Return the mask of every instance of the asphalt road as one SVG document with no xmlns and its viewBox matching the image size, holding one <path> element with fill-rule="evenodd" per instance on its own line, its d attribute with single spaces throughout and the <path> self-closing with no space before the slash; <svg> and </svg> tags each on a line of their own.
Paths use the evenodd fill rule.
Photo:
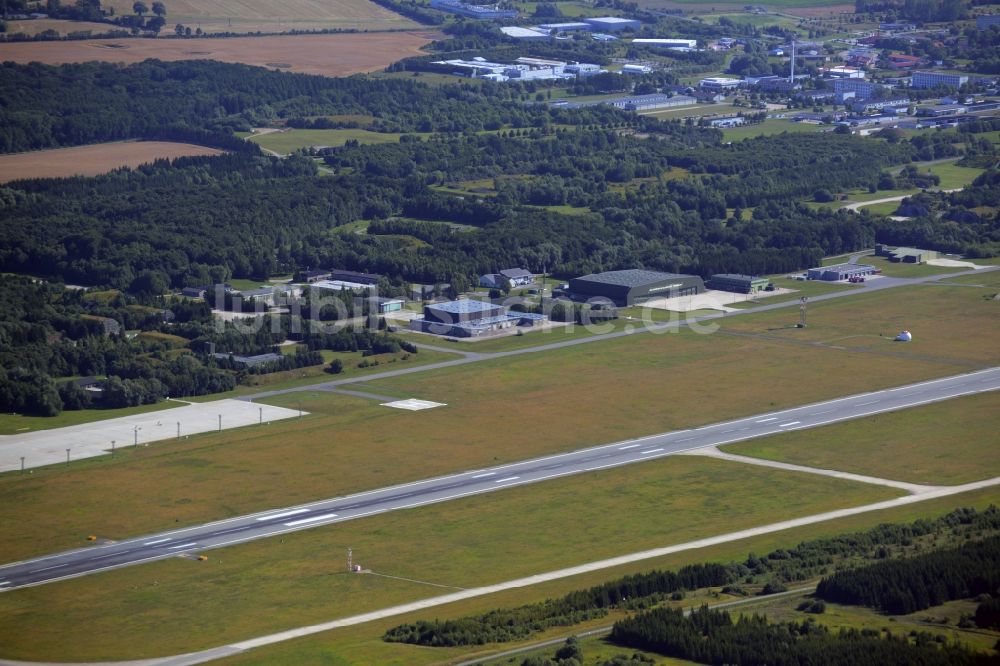
<svg viewBox="0 0 1000 666">
<path fill-rule="evenodd" d="M 103 544 L 16 563 L 0 566 L 0 592 L 181 555 L 192 555 L 211 549 L 373 515 L 431 504 L 576 474 L 652 460 L 680 452 L 828 424 L 972 394 L 1000 389 L 1000 366 L 976 372 L 837 399 L 705 426 L 697 429 L 669 432 L 525 461 L 429 479 L 301 505 L 269 511 L 108 544 Z"/>
</svg>

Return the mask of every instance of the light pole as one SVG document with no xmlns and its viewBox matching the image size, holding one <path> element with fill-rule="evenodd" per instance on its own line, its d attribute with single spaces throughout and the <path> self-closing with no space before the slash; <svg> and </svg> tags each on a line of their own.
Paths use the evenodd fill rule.
<svg viewBox="0 0 1000 666">
<path fill-rule="evenodd" d="M 134 426 L 134 447 L 137 447 L 138 439 L 138 431 L 142 428 L 138 426 Z"/>
<path fill-rule="evenodd" d="M 221 434 L 222 426 L 222 416 L 220 413 L 218 416 L 218 424 L 219 422 L 218 428 L 218 430 Z"/>
<path fill-rule="evenodd" d="M 262 407 L 259 407 L 259 424 L 262 424 Z"/>
<path fill-rule="evenodd" d="M 180 437 L 180 433 L 181 423 L 178 421 L 176 425 L 177 425 L 177 438 L 179 441 Z"/>
</svg>

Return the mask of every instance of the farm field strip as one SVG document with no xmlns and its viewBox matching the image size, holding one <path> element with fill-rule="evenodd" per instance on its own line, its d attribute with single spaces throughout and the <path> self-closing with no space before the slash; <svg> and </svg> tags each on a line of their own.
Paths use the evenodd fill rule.
<svg viewBox="0 0 1000 666">
<path fill-rule="evenodd" d="M 191 156 L 221 155 L 224 151 L 192 144 L 158 141 L 121 141 L 82 146 L 44 150 L 23 153 L 0 155 L 0 184 L 22 179 L 41 178 L 62 178 L 74 176 L 93 176 L 109 172 L 120 167 L 134 168 L 157 160 Z"/>
<path fill-rule="evenodd" d="M 37 62 L 54 65 L 77 62 L 94 61 L 131 64 L 154 58 L 165 61 L 205 59 L 279 69 L 292 72 L 336 76 L 379 70 L 400 59 L 419 54 L 419 49 L 437 37 L 437 33 L 426 31 L 413 32 L 288 35 L 281 36 L 181 39 L 158 39 L 81 40 L 48 42 L 0 43 L 0 60 L 22 63 Z"/>
</svg>

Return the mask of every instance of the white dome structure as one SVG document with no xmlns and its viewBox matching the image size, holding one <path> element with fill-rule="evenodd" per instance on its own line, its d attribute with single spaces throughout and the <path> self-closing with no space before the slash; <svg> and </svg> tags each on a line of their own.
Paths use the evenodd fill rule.
<svg viewBox="0 0 1000 666">
<path fill-rule="evenodd" d="M 896 336 L 895 340 L 898 341 L 908 342 L 912 341 L 912 335 L 908 330 L 904 330 Z"/>
</svg>

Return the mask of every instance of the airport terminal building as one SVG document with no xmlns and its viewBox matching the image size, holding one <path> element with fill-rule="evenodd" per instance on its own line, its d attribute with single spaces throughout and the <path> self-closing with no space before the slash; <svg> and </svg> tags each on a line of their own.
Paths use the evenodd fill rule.
<svg viewBox="0 0 1000 666">
<path fill-rule="evenodd" d="M 618 306 L 629 306 L 657 298 L 668 298 L 704 293 L 705 287 L 702 278 L 698 276 L 669 273 L 640 269 L 630 269 L 593 274 L 571 279 L 569 283 L 569 292 L 574 300 L 585 301 L 595 298 L 606 298 Z"/>
</svg>

